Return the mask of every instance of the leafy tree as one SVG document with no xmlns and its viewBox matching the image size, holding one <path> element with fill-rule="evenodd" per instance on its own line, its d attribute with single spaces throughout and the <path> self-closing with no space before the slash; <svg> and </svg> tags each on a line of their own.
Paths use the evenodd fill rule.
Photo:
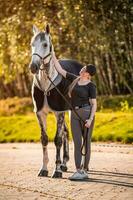
<svg viewBox="0 0 133 200">
<path fill-rule="evenodd" d="M 35 24 L 42 30 L 48 22 L 51 26 L 52 41 L 54 45 L 56 53 L 59 58 L 64 57 L 76 59 L 85 64 L 90 63 L 94 63 L 97 67 L 97 75 L 95 79 L 99 94 L 106 94 L 110 95 L 115 94 L 122 94 L 133 93 L 132 83 L 133 77 L 132 35 L 132 28 L 131 24 L 132 14 L 132 1 L 128 0 L 61 0 L 8 0 L 4 1 L 0 0 L 0 5 L 0 62 L 0 98 L 5 98 L 9 96 L 30 96 L 31 78 L 28 69 L 28 65 L 30 61 L 30 42 L 32 35 L 32 25 Z"/>
</svg>

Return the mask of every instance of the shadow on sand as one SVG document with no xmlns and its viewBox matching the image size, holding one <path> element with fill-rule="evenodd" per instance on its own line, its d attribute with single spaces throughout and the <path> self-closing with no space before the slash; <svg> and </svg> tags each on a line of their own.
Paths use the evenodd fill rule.
<svg viewBox="0 0 133 200">
<path fill-rule="evenodd" d="M 133 174 L 123 173 L 118 172 L 102 171 L 90 170 L 88 174 L 91 175 L 102 176 L 99 178 L 90 178 L 83 180 L 75 180 L 73 181 L 80 182 L 88 182 L 103 183 L 114 185 L 128 187 L 133 188 L 133 182 L 132 183 L 124 181 L 121 181 L 119 178 L 119 181 L 115 180 L 111 180 L 113 179 L 112 178 L 117 177 L 129 179 L 129 177 L 131 181 L 131 179 L 133 180 Z M 111 179 L 106 179 L 102 177 L 107 176 L 110 178 L 111 178 Z M 67 173 L 74 173 L 71 171 L 67 171 Z"/>
</svg>

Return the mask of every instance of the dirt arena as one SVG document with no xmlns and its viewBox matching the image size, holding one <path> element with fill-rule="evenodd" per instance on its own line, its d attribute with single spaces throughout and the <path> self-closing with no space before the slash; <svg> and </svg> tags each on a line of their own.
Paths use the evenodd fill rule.
<svg viewBox="0 0 133 200">
<path fill-rule="evenodd" d="M 92 143 L 92 150 L 90 166 L 89 179 L 85 181 L 78 181 L 74 182 L 67 179 L 75 170 L 74 166 L 73 153 L 73 143 L 70 144 L 70 160 L 68 163 L 68 172 L 64 173 L 62 179 L 52 179 L 51 176 L 55 166 L 55 147 L 53 143 L 49 143 L 48 148 L 49 158 L 49 162 L 48 166 L 49 170 L 49 177 L 39 177 L 37 176 L 39 168 L 40 168 L 42 159 L 42 155 L 41 144 L 25 143 L 14 143 L 10 144 L 0 144 L 0 200 L 45 200 L 83 200 L 133 200 L 133 146 L 129 145 L 121 145 L 101 143 Z"/>
</svg>

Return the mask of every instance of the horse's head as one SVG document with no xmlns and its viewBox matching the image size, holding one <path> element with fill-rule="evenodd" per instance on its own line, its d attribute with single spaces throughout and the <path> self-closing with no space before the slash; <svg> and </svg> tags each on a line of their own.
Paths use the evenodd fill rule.
<svg viewBox="0 0 133 200">
<path fill-rule="evenodd" d="M 45 29 L 45 31 L 39 31 L 39 29 L 35 26 L 33 26 L 33 31 L 34 35 L 31 41 L 32 54 L 32 58 L 29 67 L 30 69 L 33 74 L 38 73 L 39 70 L 44 70 L 48 73 L 50 65 L 49 67 L 49 65 L 51 58 L 52 45 L 50 37 L 50 29 L 48 24 Z"/>
</svg>

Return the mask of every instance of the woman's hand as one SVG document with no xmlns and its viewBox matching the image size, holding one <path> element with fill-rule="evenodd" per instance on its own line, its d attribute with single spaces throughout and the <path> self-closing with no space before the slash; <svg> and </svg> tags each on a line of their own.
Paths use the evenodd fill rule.
<svg viewBox="0 0 133 200">
<path fill-rule="evenodd" d="M 87 121 L 86 119 L 85 127 L 90 128 L 90 126 L 92 122 L 91 118 L 90 120 L 89 118 Z"/>
</svg>

